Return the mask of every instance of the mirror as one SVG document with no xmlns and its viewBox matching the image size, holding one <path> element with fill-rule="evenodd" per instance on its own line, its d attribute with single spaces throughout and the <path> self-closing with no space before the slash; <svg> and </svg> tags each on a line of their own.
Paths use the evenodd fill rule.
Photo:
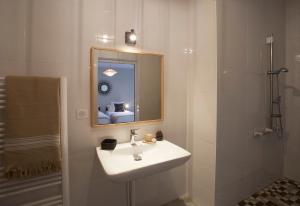
<svg viewBox="0 0 300 206">
<path fill-rule="evenodd" d="M 134 53 L 111 49 L 91 48 L 91 102 L 92 109 L 91 122 L 93 127 L 108 125 L 125 124 L 136 122 L 162 121 L 163 117 L 163 55 L 150 53 Z"/>
</svg>

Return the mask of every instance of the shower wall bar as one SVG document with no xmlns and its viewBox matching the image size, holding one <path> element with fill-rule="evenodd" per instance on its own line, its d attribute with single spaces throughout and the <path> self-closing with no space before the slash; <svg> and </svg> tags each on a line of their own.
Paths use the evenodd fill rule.
<svg viewBox="0 0 300 206">
<path fill-rule="evenodd" d="M 273 50 L 274 36 L 272 35 L 269 37 L 267 37 L 267 44 L 270 44 L 270 67 L 269 72 L 272 73 L 273 71 Z M 274 113 L 273 112 L 273 75 L 269 75 L 270 83 L 269 90 L 270 88 L 270 114 Z M 270 128 L 273 129 L 273 120 L 274 119 L 270 118 Z"/>
<path fill-rule="evenodd" d="M 284 68 L 278 69 L 279 70 L 274 70 L 273 58 L 274 56 L 274 36 L 272 35 L 268 37 L 267 36 L 266 43 L 270 45 L 270 68 L 268 72 L 266 73 L 269 75 L 270 83 L 270 128 L 280 136 L 284 135 L 283 134 L 282 114 L 281 113 L 281 97 L 279 93 L 279 76 L 281 72 L 288 72 L 288 69 Z M 276 96 L 274 99 L 274 83 L 276 83 Z M 275 75 L 276 79 L 274 81 L 274 77 Z M 275 108 L 273 107 L 276 106 Z"/>
</svg>

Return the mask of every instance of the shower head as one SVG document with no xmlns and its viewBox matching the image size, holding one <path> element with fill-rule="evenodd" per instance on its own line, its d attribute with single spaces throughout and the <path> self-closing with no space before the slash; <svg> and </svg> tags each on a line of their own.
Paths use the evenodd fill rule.
<svg viewBox="0 0 300 206">
<path fill-rule="evenodd" d="M 280 68 L 280 69 L 273 71 L 269 71 L 268 74 L 277 75 L 281 73 L 282 72 L 287 73 L 288 71 L 288 69 L 286 68 Z"/>
</svg>

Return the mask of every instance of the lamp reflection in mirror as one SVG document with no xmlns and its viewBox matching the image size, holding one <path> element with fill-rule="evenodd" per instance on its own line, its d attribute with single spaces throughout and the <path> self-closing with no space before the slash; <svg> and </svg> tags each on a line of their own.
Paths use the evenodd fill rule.
<svg viewBox="0 0 300 206">
<path fill-rule="evenodd" d="M 125 109 L 129 109 L 129 104 L 127 102 L 125 105 Z"/>
<path fill-rule="evenodd" d="M 118 72 L 115 70 L 111 68 L 106 69 L 103 73 L 104 74 L 107 76 L 111 77 L 117 74 Z"/>
</svg>

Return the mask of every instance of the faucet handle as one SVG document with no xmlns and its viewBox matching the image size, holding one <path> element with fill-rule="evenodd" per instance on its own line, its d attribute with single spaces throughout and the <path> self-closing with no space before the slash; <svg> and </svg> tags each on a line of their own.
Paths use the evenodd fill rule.
<svg viewBox="0 0 300 206">
<path fill-rule="evenodd" d="M 138 128 L 134 128 L 136 129 L 132 129 L 130 130 L 132 135 L 136 135 L 137 134 L 135 132 L 140 129 Z"/>
</svg>

